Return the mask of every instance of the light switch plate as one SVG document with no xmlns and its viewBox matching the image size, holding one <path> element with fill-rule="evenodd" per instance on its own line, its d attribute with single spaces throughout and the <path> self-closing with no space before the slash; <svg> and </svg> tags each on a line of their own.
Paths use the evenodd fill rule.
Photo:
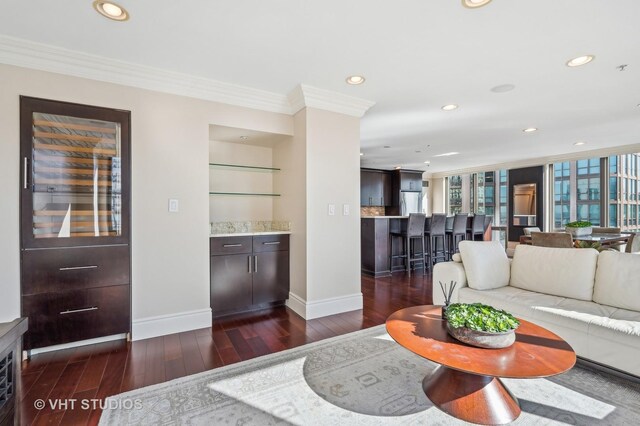
<svg viewBox="0 0 640 426">
<path fill-rule="evenodd" d="M 176 199 L 169 199 L 168 210 L 170 212 L 175 213 L 179 211 L 179 201 Z"/>
<path fill-rule="evenodd" d="M 349 204 L 343 204 L 343 216 L 348 216 L 350 213 L 350 208 Z"/>
<path fill-rule="evenodd" d="M 335 204 L 328 204 L 328 215 L 330 216 L 334 216 L 335 214 Z"/>
</svg>

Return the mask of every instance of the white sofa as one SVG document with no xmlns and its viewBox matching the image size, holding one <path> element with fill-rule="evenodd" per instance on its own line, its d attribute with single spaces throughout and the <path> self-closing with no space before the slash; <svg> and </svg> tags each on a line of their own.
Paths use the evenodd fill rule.
<svg viewBox="0 0 640 426">
<path fill-rule="evenodd" d="M 640 255 L 606 251 L 599 253 L 593 249 L 553 248 L 518 245 L 512 261 L 508 259 L 502 246 L 497 242 L 480 242 L 462 241 L 460 245 L 460 253 L 453 261 L 435 264 L 433 275 L 433 304 L 444 304 L 444 299 L 439 283 L 457 282 L 451 302 L 471 303 L 479 302 L 503 309 L 518 317 L 545 327 L 565 339 L 581 357 L 640 377 Z"/>
</svg>

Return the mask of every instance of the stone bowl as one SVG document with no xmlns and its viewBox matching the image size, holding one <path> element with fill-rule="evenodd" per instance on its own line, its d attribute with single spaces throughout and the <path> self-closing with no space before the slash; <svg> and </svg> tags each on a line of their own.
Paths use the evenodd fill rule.
<svg viewBox="0 0 640 426">
<path fill-rule="evenodd" d="M 465 327 L 453 328 L 447 321 L 447 330 L 450 335 L 456 339 L 462 342 L 476 347 L 494 349 L 505 348 L 511 346 L 515 341 L 515 329 L 505 332 L 486 332 L 473 330 Z"/>
<path fill-rule="evenodd" d="M 591 235 L 593 231 L 593 227 L 587 227 L 577 228 L 569 227 L 565 227 L 565 231 L 573 236 L 574 238 L 584 236 Z"/>
</svg>

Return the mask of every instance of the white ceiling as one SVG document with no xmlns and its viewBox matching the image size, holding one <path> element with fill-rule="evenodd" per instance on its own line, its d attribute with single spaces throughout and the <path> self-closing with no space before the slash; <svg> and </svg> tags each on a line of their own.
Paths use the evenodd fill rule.
<svg viewBox="0 0 640 426">
<path fill-rule="evenodd" d="M 92 10 L 91 1 L 12 0 L 4 3 L 0 17 L 0 34 L 152 67 L 209 78 L 286 95 L 300 83 L 377 102 L 362 120 L 362 166 L 388 168 L 396 166 L 425 169 L 424 160 L 432 161 L 428 171 L 435 172 L 640 143 L 640 0 L 495 0 L 487 6 L 473 11 L 462 7 L 460 0 L 228 0 L 118 0 L 131 14 L 130 21 L 122 23 L 107 20 Z M 585 54 L 596 54 L 595 62 L 571 69 L 564 65 L 569 58 Z M 344 80 L 350 74 L 362 74 L 368 79 L 363 86 L 347 86 Z M 513 83 L 515 91 L 493 94 L 491 87 Z M 439 108 L 448 103 L 460 104 L 460 109 L 446 113 Z M 439 158 L 433 155 L 457 150 L 461 155 Z M 520 130 L 533 125 L 541 130 L 527 135 Z M 626 71 L 617 71 L 616 66 L 628 64 Z M 588 142 L 582 147 L 573 146 L 575 141 Z"/>
</svg>

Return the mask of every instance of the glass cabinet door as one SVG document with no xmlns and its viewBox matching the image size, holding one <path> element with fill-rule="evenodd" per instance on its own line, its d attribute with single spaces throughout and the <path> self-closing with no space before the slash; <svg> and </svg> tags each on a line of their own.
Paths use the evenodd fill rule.
<svg viewBox="0 0 640 426">
<path fill-rule="evenodd" d="M 127 242 L 128 238 L 128 192 L 128 161 L 129 117 L 127 112 L 22 97 L 22 149 L 23 155 L 22 238 L 24 247 L 69 246 L 99 243 L 95 239 L 99 238 L 101 243 Z"/>
</svg>

